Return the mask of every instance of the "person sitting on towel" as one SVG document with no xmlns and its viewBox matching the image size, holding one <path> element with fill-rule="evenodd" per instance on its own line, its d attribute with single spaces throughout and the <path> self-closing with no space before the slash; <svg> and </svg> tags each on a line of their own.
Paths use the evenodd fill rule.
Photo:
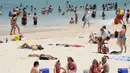
<svg viewBox="0 0 130 73">
<path fill-rule="evenodd" d="M 34 50 L 40 50 L 45 49 L 40 45 L 30 45 L 26 43 L 25 43 L 21 46 L 19 47 L 23 49 L 24 48 L 28 48 Z"/>
</svg>

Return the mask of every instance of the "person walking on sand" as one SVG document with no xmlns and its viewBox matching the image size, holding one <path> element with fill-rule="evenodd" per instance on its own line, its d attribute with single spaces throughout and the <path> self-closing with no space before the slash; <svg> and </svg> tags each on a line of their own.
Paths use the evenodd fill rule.
<svg viewBox="0 0 130 73">
<path fill-rule="evenodd" d="M 84 15 L 85 16 L 84 23 L 82 28 L 84 28 L 86 23 L 88 23 L 88 27 L 90 27 L 90 13 L 89 8 L 86 8 Z"/>
<path fill-rule="evenodd" d="M 39 71 L 38 66 L 39 66 L 39 62 L 37 60 L 36 62 L 35 60 L 34 65 L 32 68 L 30 73 L 41 73 L 43 72 Z"/>
<path fill-rule="evenodd" d="M 37 20 L 38 18 L 35 12 L 34 14 L 34 18 L 33 16 L 34 23 L 33 21 L 34 25 L 37 25 Z"/>
<path fill-rule="evenodd" d="M 66 73 L 66 70 L 60 66 L 61 64 L 60 65 L 60 60 L 56 61 L 56 63 L 54 69 L 54 73 L 61 73 L 61 70 L 63 70 L 63 72 L 62 73 Z"/>
<path fill-rule="evenodd" d="M 11 20 L 11 28 L 10 35 L 12 35 L 12 31 L 14 35 L 15 33 L 15 29 L 17 28 L 18 29 L 18 33 L 21 34 L 20 29 L 17 23 L 17 18 L 18 16 L 16 12 L 14 12 L 14 14 Z"/>
<path fill-rule="evenodd" d="M 125 53 L 127 51 L 126 42 L 126 32 L 127 30 L 126 25 L 122 25 L 122 29 L 119 33 L 120 42 L 121 52 L 122 54 L 123 50 L 123 46 L 125 49 Z"/>
<path fill-rule="evenodd" d="M 78 20 L 78 15 L 76 11 L 77 10 L 74 11 L 75 15 L 75 24 L 77 24 Z"/>
</svg>

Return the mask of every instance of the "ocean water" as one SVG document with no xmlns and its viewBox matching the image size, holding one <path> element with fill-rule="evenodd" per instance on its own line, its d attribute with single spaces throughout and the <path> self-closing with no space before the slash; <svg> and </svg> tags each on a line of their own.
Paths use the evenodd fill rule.
<svg viewBox="0 0 130 73">
<path fill-rule="evenodd" d="M 30 12 L 30 6 L 32 5 L 37 8 L 38 22 L 37 28 L 38 27 L 51 27 L 56 26 L 54 27 L 59 26 L 67 26 L 69 25 L 69 21 L 72 16 L 74 19 L 74 14 L 73 12 L 69 12 L 64 16 L 61 15 L 61 13 L 58 13 L 58 6 L 61 6 L 63 12 L 64 11 L 65 11 L 67 4 L 66 6 L 66 1 L 69 1 L 69 4 L 73 5 L 78 7 L 78 12 L 77 10 L 79 21 L 80 23 L 82 18 L 82 17 L 84 13 L 84 9 L 80 9 L 79 7 L 80 5 L 84 5 L 85 6 L 87 4 L 97 4 L 98 9 L 97 10 L 97 15 L 96 19 L 91 19 L 91 24 L 112 24 L 113 20 L 113 19 L 115 16 L 115 11 L 111 11 L 105 12 L 106 14 L 106 20 L 102 20 L 101 15 L 102 11 L 101 6 L 103 3 L 110 3 L 117 2 L 119 7 L 122 8 L 127 8 L 130 6 L 130 4 L 129 4 L 125 7 L 124 6 L 123 7 L 124 3 L 129 3 L 129 2 L 129 0 L 1 0 L 0 5 L 3 6 L 2 13 L 2 15 L 0 17 L 0 27 L 1 27 L 0 29 L 6 29 L 10 28 L 10 19 L 12 19 L 8 17 L 8 12 L 10 11 L 17 6 L 19 6 L 21 2 L 22 3 L 24 8 L 27 4 L 29 7 L 27 9 L 28 12 L 32 14 L 29 16 L 28 17 L 28 22 L 26 28 L 32 28 L 34 27 L 35 28 L 33 25 L 33 19 L 32 21 L 33 15 L 34 14 Z M 41 9 L 44 7 L 49 7 L 49 5 L 53 5 L 52 6 L 54 10 L 51 14 L 47 15 L 46 13 L 46 15 L 42 15 L 41 13 Z M 18 20 L 18 24 L 23 28 L 24 28 L 26 27 L 21 26 L 21 17 L 19 17 Z"/>
</svg>

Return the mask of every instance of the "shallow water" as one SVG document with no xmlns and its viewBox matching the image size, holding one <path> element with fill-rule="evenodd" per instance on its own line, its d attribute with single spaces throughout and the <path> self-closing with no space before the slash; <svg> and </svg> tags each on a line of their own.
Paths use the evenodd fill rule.
<svg viewBox="0 0 130 73">
<path fill-rule="evenodd" d="M 58 5 L 59 7 L 60 5 L 64 12 L 66 5 L 66 1 L 68 0 L 32 0 L 34 1 L 30 0 L 2 0 L 0 3 L 3 7 L 2 11 L 3 15 L 1 16 L 0 17 L 0 25 L 5 26 L 7 26 L 8 29 L 10 26 L 10 18 L 8 16 L 8 12 L 13 10 L 11 9 L 14 8 L 17 6 L 19 6 L 20 3 L 23 3 L 23 7 L 25 7 L 27 4 L 28 6 L 32 5 L 37 8 L 38 21 L 38 25 L 36 26 L 41 27 L 45 27 L 60 26 L 64 26 L 68 25 L 66 26 L 70 25 L 68 24 L 71 17 L 75 18 L 74 17 L 74 13 L 70 12 L 69 12 L 64 16 L 63 17 L 60 12 L 59 14 L 57 10 Z M 97 23 L 95 24 L 112 24 L 113 20 L 113 19 L 115 16 L 115 12 L 113 11 L 106 12 L 106 20 L 102 20 L 101 15 L 102 11 L 100 6 L 104 3 L 106 3 L 117 2 L 119 5 L 119 7 L 124 8 L 124 3 L 127 2 L 128 4 L 128 0 L 69 0 L 69 3 L 75 6 L 79 6 L 78 7 L 81 5 L 92 4 L 97 4 L 98 6 L 97 18 L 95 19 L 91 19 L 91 23 L 93 24 Z M 52 5 L 54 10 L 53 13 L 52 13 L 48 15 L 46 14 L 47 15 L 42 15 L 41 13 L 41 9 L 44 7 L 49 7 L 47 6 Z M 33 19 L 33 13 L 31 13 L 31 16 L 28 16 L 28 22 L 27 27 L 32 27 L 30 28 L 34 27 L 33 24 L 32 17 Z M 79 9 L 79 7 L 77 12 L 79 17 L 79 21 L 81 21 L 84 11 L 84 9 Z M 21 25 L 21 17 L 19 17 L 18 22 L 19 25 Z M 30 7 L 27 8 L 27 9 L 30 14 Z M 126 8 L 130 5 L 128 5 L 125 8 Z"/>
</svg>

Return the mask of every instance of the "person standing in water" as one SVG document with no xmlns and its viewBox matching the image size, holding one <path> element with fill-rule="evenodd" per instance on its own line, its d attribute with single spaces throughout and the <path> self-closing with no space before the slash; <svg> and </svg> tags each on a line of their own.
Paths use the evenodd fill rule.
<svg viewBox="0 0 130 73">
<path fill-rule="evenodd" d="M 18 29 L 18 33 L 21 34 L 20 29 L 17 23 L 17 20 L 18 14 L 15 12 L 11 20 L 11 28 L 10 35 L 12 35 L 12 32 L 15 34 L 15 30 L 17 28 Z M 14 31 L 14 32 L 13 32 L 13 31 Z"/>
<path fill-rule="evenodd" d="M 77 10 L 74 11 L 75 15 L 75 24 L 77 24 L 78 20 L 78 15 L 76 11 Z"/>
<path fill-rule="evenodd" d="M 128 21 L 129 19 L 130 14 L 130 10 L 128 8 L 126 15 L 126 22 L 129 23 Z"/>
<path fill-rule="evenodd" d="M 126 42 L 126 32 L 127 30 L 126 25 L 122 25 L 122 29 L 119 33 L 120 42 L 121 52 L 122 54 L 123 50 L 123 46 L 125 49 L 125 53 L 127 51 Z"/>
<path fill-rule="evenodd" d="M 86 10 L 84 16 L 85 16 L 84 23 L 82 28 L 84 28 L 86 23 L 88 23 L 88 27 L 90 27 L 90 13 L 89 8 L 86 8 Z"/>
<path fill-rule="evenodd" d="M 35 12 L 34 14 L 34 18 L 33 16 L 34 23 L 33 21 L 34 25 L 37 25 L 37 20 L 38 18 Z"/>
</svg>

